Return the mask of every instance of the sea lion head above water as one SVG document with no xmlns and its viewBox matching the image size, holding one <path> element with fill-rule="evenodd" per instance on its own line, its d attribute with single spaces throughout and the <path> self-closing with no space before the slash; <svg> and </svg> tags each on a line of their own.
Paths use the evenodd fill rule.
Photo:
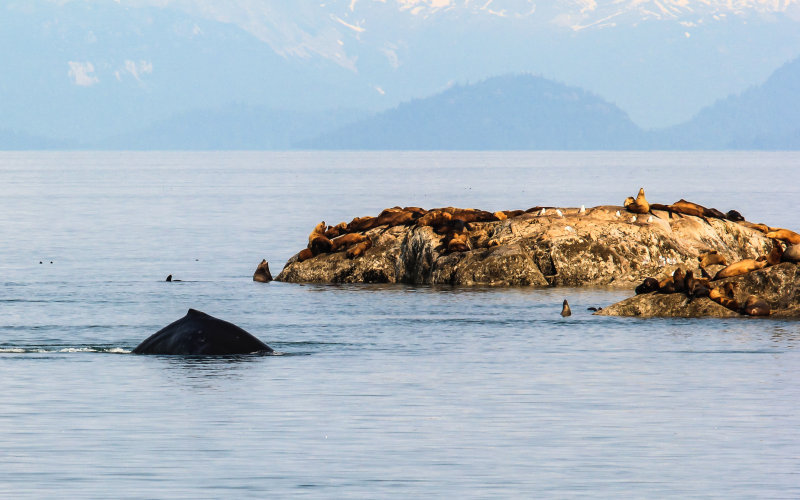
<svg viewBox="0 0 800 500">
<path fill-rule="evenodd" d="M 564 299 L 562 306 L 561 316 L 564 317 L 571 316 L 571 309 L 568 303 L 567 299 Z"/>
</svg>

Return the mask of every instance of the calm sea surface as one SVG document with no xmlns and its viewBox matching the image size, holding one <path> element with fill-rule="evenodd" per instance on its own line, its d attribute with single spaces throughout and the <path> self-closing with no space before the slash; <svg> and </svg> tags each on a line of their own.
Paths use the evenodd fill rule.
<svg viewBox="0 0 800 500">
<path fill-rule="evenodd" d="M 274 275 L 305 244 L 308 232 L 320 219 L 333 224 L 395 205 L 475 207 L 490 210 L 551 206 L 617 204 L 643 186 L 650 201 L 668 203 L 684 198 L 726 211 L 735 207 L 750 220 L 800 230 L 800 153 L 260 153 L 0 153 L 0 498 L 800 498 L 800 322 L 750 319 L 656 320 L 592 317 L 586 307 L 607 305 L 630 295 L 631 291 L 598 289 L 508 289 L 298 285 L 250 281 L 259 260 L 268 258 Z M 217 358 L 137 356 L 128 352 L 145 338 L 193 308 L 237 323 L 284 355 Z M 560 303 L 568 297 L 574 316 L 560 318 Z M 164 283 L 167 273 L 184 282 Z"/>
</svg>

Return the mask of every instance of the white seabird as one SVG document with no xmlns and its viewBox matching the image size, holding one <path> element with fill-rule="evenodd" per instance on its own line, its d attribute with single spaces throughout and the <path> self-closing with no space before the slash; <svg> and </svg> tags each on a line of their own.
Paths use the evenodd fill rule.
<svg viewBox="0 0 800 500">
<path fill-rule="evenodd" d="M 559 210 L 561 209 L 556 209 L 556 213 L 559 217 L 563 217 L 563 215 L 561 211 Z"/>
</svg>

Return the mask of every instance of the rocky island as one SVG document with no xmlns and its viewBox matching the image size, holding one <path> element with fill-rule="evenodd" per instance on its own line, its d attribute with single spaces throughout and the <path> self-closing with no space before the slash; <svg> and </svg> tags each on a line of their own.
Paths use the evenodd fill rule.
<svg viewBox="0 0 800 500">
<path fill-rule="evenodd" d="M 391 283 L 502 286 L 593 286 L 634 287 L 649 277 L 671 276 L 675 270 L 693 270 L 699 280 L 707 279 L 730 263 L 762 261 L 779 246 L 783 255 L 782 240 L 775 237 L 776 228 L 748 222 L 735 210 L 725 213 L 681 200 L 670 205 L 648 204 L 641 189 L 638 198 L 629 198 L 623 206 L 599 206 L 590 208 L 534 207 L 524 210 L 494 212 L 450 207 L 427 210 L 417 207 L 390 207 L 374 217 L 359 217 L 332 227 L 322 222 L 311 232 L 307 247 L 290 259 L 276 279 L 280 281 L 300 283 Z M 656 289 L 644 294 L 604 310 L 601 314 L 652 316 L 655 310 L 668 315 L 716 315 L 739 314 L 701 296 L 694 300 L 684 294 L 682 301 Z M 789 315 L 800 313 L 800 294 L 787 297 L 784 287 L 797 284 L 798 266 L 790 260 L 786 266 L 758 267 L 765 278 L 729 278 L 742 281 L 741 294 L 757 289 L 770 297 L 777 310 L 782 303 Z M 702 263 L 703 256 L 714 254 L 713 263 Z M 771 285 L 775 294 L 765 293 Z"/>
</svg>

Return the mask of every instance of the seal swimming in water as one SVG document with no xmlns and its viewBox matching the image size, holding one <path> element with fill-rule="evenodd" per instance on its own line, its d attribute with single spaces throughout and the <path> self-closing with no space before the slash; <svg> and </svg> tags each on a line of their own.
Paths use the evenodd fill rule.
<svg viewBox="0 0 800 500">
<path fill-rule="evenodd" d="M 566 317 L 571 315 L 571 310 L 567 300 L 566 298 L 563 302 L 561 314 L 562 317 Z"/>
<path fill-rule="evenodd" d="M 136 354 L 188 355 L 225 355 L 259 353 L 270 353 L 274 350 L 238 326 L 190 308 L 184 317 L 168 325 L 149 337 L 137 346 L 132 352 Z"/>
<path fill-rule="evenodd" d="M 258 266 L 253 276 L 253 281 L 260 282 L 269 282 L 273 280 L 272 276 L 269 269 L 268 262 L 264 258 Z"/>
</svg>

